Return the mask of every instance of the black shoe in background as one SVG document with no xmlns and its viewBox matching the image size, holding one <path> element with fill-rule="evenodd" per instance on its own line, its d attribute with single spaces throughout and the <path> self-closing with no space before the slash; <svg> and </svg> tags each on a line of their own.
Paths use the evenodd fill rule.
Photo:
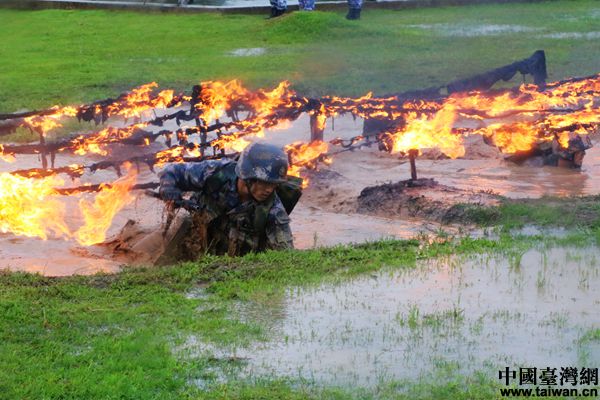
<svg viewBox="0 0 600 400">
<path fill-rule="evenodd" d="M 351 20 L 359 20 L 360 18 L 361 9 L 351 8 L 350 8 L 347 15 L 346 14 L 346 19 Z"/>
<path fill-rule="evenodd" d="M 270 19 L 278 17 L 282 15 L 283 15 L 286 10 L 284 9 L 280 10 L 275 7 L 271 7 L 271 13 L 269 17 L 266 19 Z"/>
</svg>

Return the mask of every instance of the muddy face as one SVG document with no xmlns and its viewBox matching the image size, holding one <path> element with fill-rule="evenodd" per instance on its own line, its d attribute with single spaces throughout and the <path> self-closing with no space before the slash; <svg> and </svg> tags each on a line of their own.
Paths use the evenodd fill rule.
<svg viewBox="0 0 600 400">
<path fill-rule="evenodd" d="M 277 187 L 277 184 L 261 181 L 254 181 L 250 186 L 250 193 L 254 199 L 259 202 L 263 202 L 269 198 Z"/>
<path fill-rule="evenodd" d="M 574 168 L 581 168 L 585 154 L 585 151 L 579 151 L 574 154 L 573 159 Z"/>
</svg>

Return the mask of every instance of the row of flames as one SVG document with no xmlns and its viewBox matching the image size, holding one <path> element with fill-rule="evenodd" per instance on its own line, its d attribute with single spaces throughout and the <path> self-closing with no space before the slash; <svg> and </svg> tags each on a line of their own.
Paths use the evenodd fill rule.
<svg viewBox="0 0 600 400">
<path fill-rule="evenodd" d="M 50 130 L 60 127 L 62 118 L 79 116 L 83 113 L 112 117 L 135 118 L 136 122 L 125 127 L 108 127 L 93 133 L 76 136 L 52 148 L 54 153 L 69 152 L 82 156 L 89 154 L 109 155 L 110 144 L 134 138 L 135 133 L 150 127 L 153 121 L 139 122 L 146 112 L 192 104 L 187 121 L 194 121 L 196 125 L 184 126 L 175 132 L 167 131 L 147 135 L 139 145 L 148 145 L 158 136 L 177 139 L 179 144 L 154 154 L 154 164 L 160 166 L 169 162 L 183 162 L 185 157 L 202 157 L 205 147 L 220 151 L 242 151 L 250 142 L 247 137 L 262 137 L 266 129 L 284 128 L 303 113 L 310 113 L 319 129 L 323 129 L 328 118 L 347 113 L 363 118 L 379 118 L 391 121 L 390 128 L 376 136 L 391 153 L 406 153 L 410 150 L 437 149 L 453 159 L 465 155 L 464 136 L 481 135 L 505 153 L 524 151 L 542 141 L 556 140 L 565 148 L 573 134 L 588 134 L 600 124 L 600 74 L 591 78 L 552 83 L 543 91 L 532 85 L 523 85 L 518 90 L 459 93 L 434 101 L 413 100 L 403 101 L 397 97 L 375 98 L 370 94 L 359 98 L 329 97 L 314 99 L 298 96 L 285 81 L 272 90 L 249 91 L 237 81 L 225 82 L 204 82 L 192 96 L 176 95 L 171 89 L 155 93 L 156 83 L 145 84 L 113 102 L 95 106 L 55 107 L 42 113 L 22 118 L 21 125 L 39 133 L 43 140 Z M 82 175 L 87 166 L 74 164 L 42 173 L 38 171 L 0 174 L 0 231 L 45 239 L 49 236 L 75 239 L 84 246 L 104 241 L 106 232 L 116 214 L 135 198 L 129 191 L 137 180 L 134 170 L 128 166 L 128 175 L 110 185 L 102 186 L 92 202 L 81 197 L 78 202 L 84 225 L 74 230 L 65 222 L 68 213 L 57 189 L 65 183 L 54 174 L 63 173 Z M 318 162 L 331 163 L 330 144 L 340 143 L 340 138 L 328 142 L 293 143 L 285 147 L 291 162 L 290 175 L 299 176 L 302 168 L 314 168 Z M 10 162 L 21 151 L 40 152 L 41 147 L 0 145 L 0 158 Z M 191 140 L 189 135 L 215 133 L 205 146 Z M 455 126 L 466 122 L 477 128 L 459 128 Z M 356 136 L 353 143 L 364 138 Z"/>
</svg>

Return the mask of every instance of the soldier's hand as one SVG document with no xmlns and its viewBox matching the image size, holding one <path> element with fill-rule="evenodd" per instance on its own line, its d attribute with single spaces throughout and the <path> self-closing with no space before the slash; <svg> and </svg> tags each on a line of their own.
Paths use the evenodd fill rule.
<svg viewBox="0 0 600 400">
<path fill-rule="evenodd" d="M 195 202 L 190 200 L 182 200 L 178 202 L 177 201 L 179 207 L 181 207 L 191 212 L 199 211 L 200 210 L 200 206 Z"/>
<path fill-rule="evenodd" d="M 182 199 L 182 195 L 180 191 L 176 190 L 164 190 L 160 191 L 161 200 L 162 199 L 166 201 L 179 201 Z"/>
<path fill-rule="evenodd" d="M 165 208 L 168 213 L 170 213 L 174 212 L 176 208 L 178 208 L 176 201 L 172 200 L 170 200 L 165 202 Z"/>
</svg>

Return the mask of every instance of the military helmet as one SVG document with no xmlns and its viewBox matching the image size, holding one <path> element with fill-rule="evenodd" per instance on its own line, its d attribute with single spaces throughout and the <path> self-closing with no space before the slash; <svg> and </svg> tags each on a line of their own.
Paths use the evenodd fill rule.
<svg viewBox="0 0 600 400">
<path fill-rule="evenodd" d="M 274 145 L 262 143 L 254 143 L 243 149 L 236 166 L 236 175 L 243 180 L 250 180 L 254 179 L 271 183 L 282 183 L 286 181 L 287 171 L 289 166 L 287 154 L 280 148 Z"/>
<path fill-rule="evenodd" d="M 580 151 L 584 151 L 592 147 L 591 141 L 587 135 L 583 136 L 579 135 L 576 135 L 575 137 L 569 140 L 569 144 L 568 149 L 574 152 Z"/>
</svg>

